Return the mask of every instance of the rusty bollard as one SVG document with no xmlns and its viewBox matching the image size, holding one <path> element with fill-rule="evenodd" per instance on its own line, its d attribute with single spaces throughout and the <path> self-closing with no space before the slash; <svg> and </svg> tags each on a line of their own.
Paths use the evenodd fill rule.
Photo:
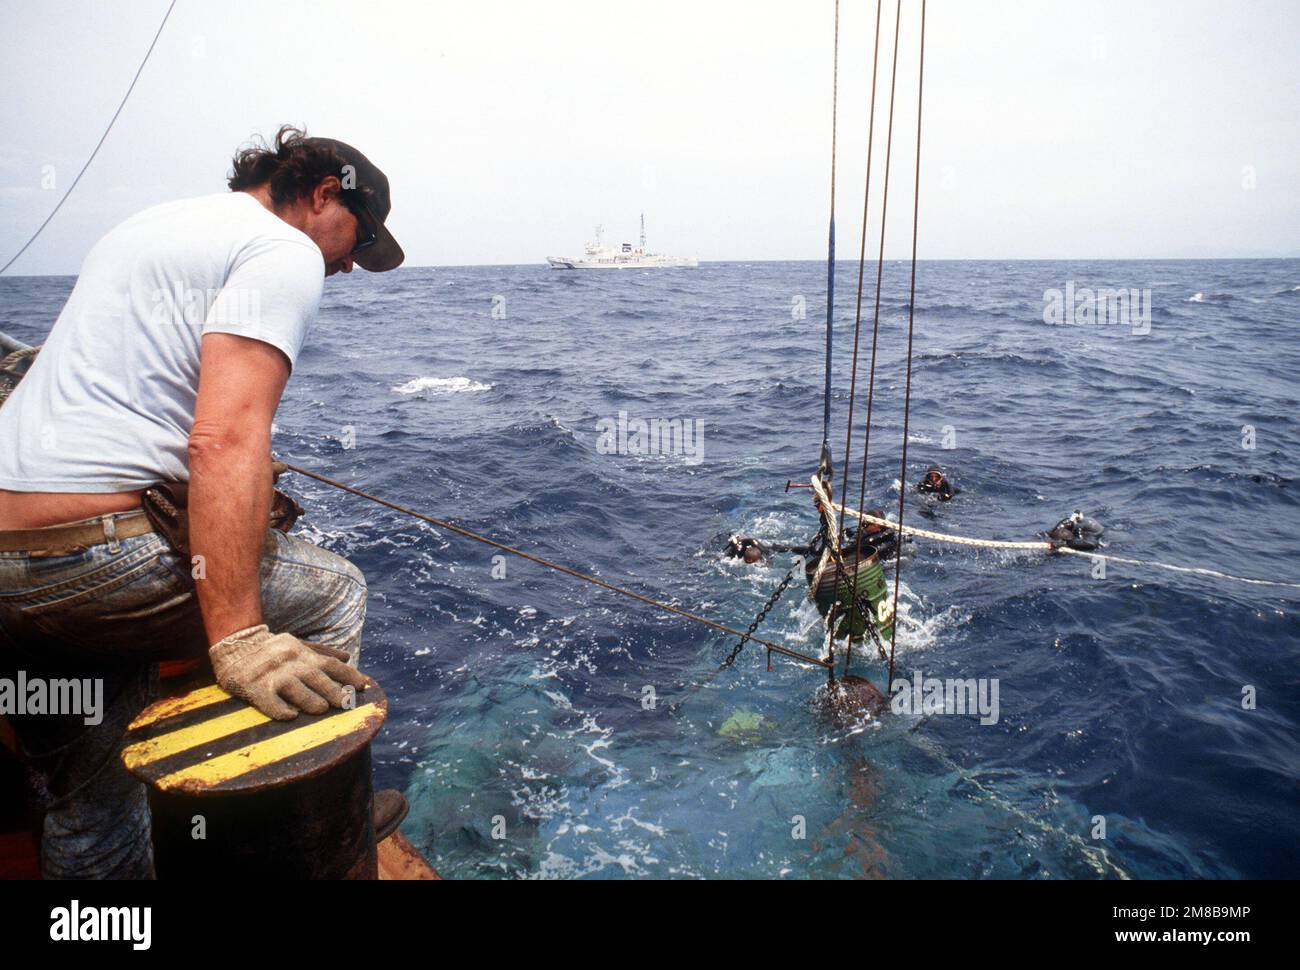
<svg viewBox="0 0 1300 970">
<path fill-rule="evenodd" d="M 353 707 L 317 715 L 301 714 L 293 721 L 274 721 L 213 685 L 151 704 L 131 723 L 121 756 L 129 771 L 148 786 L 158 879 L 377 879 L 376 845 L 371 813 L 372 795 L 370 743 L 386 718 L 386 697 L 378 685 L 356 692 Z"/>
</svg>

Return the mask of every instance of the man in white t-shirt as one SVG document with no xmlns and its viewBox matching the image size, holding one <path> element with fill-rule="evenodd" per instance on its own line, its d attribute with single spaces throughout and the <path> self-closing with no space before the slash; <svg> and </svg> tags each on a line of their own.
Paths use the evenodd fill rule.
<svg viewBox="0 0 1300 970">
<path fill-rule="evenodd" d="M 46 877 L 143 877 L 153 872 L 144 789 L 123 770 L 116 755 L 127 724 L 150 698 L 158 659 L 207 653 L 221 687 L 277 720 L 342 706 L 368 682 L 355 668 L 365 610 L 365 577 L 343 558 L 268 527 L 272 506 L 271 424 L 281 396 L 316 313 L 325 277 L 358 265 L 375 273 L 395 269 L 405 257 L 384 223 L 391 207 L 387 177 L 355 148 L 285 126 L 271 146 L 253 146 L 235 155 L 229 193 L 169 203 L 139 213 L 109 232 L 88 253 L 76 284 L 37 358 L 0 409 L 0 676 L 12 682 L 86 677 L 83 711 L 10 714 L 28 761 L 44 776 L 47 789 L 41 865 Z M 168 542 L 141 509 L 142 493 L 156 483 L 188 484 L 188 549 Z"/>
</svg>

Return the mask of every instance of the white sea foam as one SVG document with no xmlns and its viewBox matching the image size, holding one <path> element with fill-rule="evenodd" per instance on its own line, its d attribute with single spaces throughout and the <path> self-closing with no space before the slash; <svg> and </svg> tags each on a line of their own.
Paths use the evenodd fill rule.
<svg viewBox="0 0 1300 970">
<path fill-rule="evenodd" d="M 421 377 L 413 379 L 391 389 L 397 393 L 406 395 L 423 394 L 430 396 L 468 392 L 489 391 L 494 385 L 477 382 L 461 376 L 451 378 Z"/>
<path fill-rule="evenodd" d="M 562 694 L 550 691 L 542 691 L 546 696 L 552 700 L 556 707 L 563 711 L 574 712 L 575 709 L 569 699 Z"/>
<path fill-rule="evenodd" d="M 1186 302 L 1201 303 L 1205 302 L 1205 298 L 1203 292 L 1198 292 L 1186 300 Z"/>
<path fill-rule="evenodd" d="M 624 815 L 609 819 L 613 832 L 622 832 L 624 823 L 628 823 L 660 837 L 668 836 L 667 830 L 661 826 L 642 821 L 634 816 L 634 808 L 629 808 Z"/>
<path fill-rule="evenodd" d="M 971 617 L 955 605 L 937 613 L 928 615 L 922 612 L 920 601 L 910 597 L 910 591 L 905 588 L 899 591 L 902 595 L 898 619 L 900 629 L 898 639 L 900 654 L 920 652 L 945 642 L 945 634 L 953 628 L 969 621 Z"/>
</svg>

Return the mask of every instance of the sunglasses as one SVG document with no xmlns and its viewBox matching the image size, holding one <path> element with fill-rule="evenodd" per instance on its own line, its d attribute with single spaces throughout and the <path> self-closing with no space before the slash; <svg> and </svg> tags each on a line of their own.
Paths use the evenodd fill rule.
<svg viewBox="0 0 1300 970">
<path fill-rule="evenodd" d="M 375 244 L 377 240 L 377 232 L 375 226 L 377 222 L 367 207 L 361 194 L 355 190 L 340 191 L 340 199 L 358 221 L 358 228 L 356 242 L 350 254 L 355 255 Z"/>
</svg>

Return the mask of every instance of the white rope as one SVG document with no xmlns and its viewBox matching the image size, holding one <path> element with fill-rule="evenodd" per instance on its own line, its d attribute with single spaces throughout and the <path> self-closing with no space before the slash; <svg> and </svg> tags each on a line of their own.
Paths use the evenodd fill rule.
<svg viewBox="0 0 1300 970">
<path fill-rule="evenodd" d="M 832 560 L 829 546 L 823 550 L 822 555 L 817 568 L 810 582 L 807 596 L 810 600 L 815 599 L 816 592 L 819 587 L 825 572 Z"/>
<path fill-rule="evenodd" d="M 1046 551 L 1103 560 L 1141 567 L 1152 567 L 1178 572 L 1205 576 L 1248 584 L 1300 589 L 1300 583 L 1242 577 L 1202 567 L 1189 567 L 1148 560 L 1130 559 L 1097 552 L 1077 550 L 1044 541 L 1013 541 L 981 539 L 936 532 L 905 525 L 900 529 L 897 523 L 870 515 L 841 504 L 830 504 L 824 490 L 819 490 L 817 479 L 813 478 L 814 488 L 824 505 L 843 514 L 908 535 L 918 536 L 936 541 L 979 548 Z"/>
<path fill-rule="evenodd" d="M 838 522 L 829 496 L 819 475 L 815 474 L 811 479 L 812 487 L 822 505 L 826 526 L 826 540 L 822 555 L 809 587 L 808 598 L 813 600 L 826 570 L 832 562 L 838 559 L 841 542 Z"/>
<path fill-rule="evenodd" d="M 936 532 L 905 525 L 901 529 L 902 533 L 949 543 L 976 547 L 1044 551 L 1050 551 L 1054 548 L 1051 543 L 1044 540 L 1036 541 L 1012 541 L 980 539 Z M 887 519 L 868 515 L 856 509 L 837 504 L 834 508 L 857 519 L 882 526 L 895 531 L 900 531 L 898 524 Z"/>
<path fill-rule="evenodd" d="M 1150 566 L 1178 572 L 1202 575 L 1254 585 L 1265 585 L 1300 589 L 1300 583 L 1259 579 L 1243 577 L 1205 568 L 1181 566 L 1154 561 L 1131 559 L 1105 554 L 1071 549 L 1066 546 L 1054 550 L 1060 553 L 1105 560 L 1137 566 Z"/>
</svg>

